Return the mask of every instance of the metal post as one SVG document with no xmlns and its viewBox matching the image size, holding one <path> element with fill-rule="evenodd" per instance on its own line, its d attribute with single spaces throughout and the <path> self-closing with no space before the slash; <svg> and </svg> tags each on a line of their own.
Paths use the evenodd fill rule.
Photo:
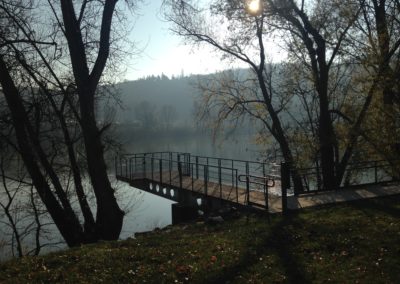
<svg viewBox="0 0 400 284">
<path fill-rule="evenodd" d="M 154 180 L 154 158 L 152 153 L 151 160 L 151 179 Z"/>
<path fill-rule="evenodd" d="M 180 161 L 179 160 L 178 165 L 179 180 L 179 184 L 181 190 L 182 188 L 182 166 Z"/>
<path fill-rule="evenodd" d="M 129 158 L 129 179 L 132 180 L 132 158 Z"/>
<path fill-rule="evenodd" d="M 163 178 L 162 165 L 162 159 L 159 159 L 159 164 L 160 178 L 160 184 L 164 183 L 163 182 Z"/>
<path fill-rule="evenodd" d="M 265 199 L 265 205 L 268 213 L 268 180 L 266 178 L 265 163 L 263 163 L 262 166 L 263 172 L 263 176 L 265 179 L 265 183 L 263 187 Z"/>
<path fill-rule="evenodd" d="M 197 155 L 195 160 L 196 162 L 196 179 L 199 179 L 199 175 L 198 164 L 198 157 Z"/>
<path fill-rule="evenodd" d="M 172 162 L 173 161 L 169 160 L 169 185 L 172 185 Z"/>
<path fill-rule="evenodd" d="M 236 187 L 235 185 L 236 193 L 236 202 L 239 203 L 238 198 L 238 172 L 239 171 L 235 170 L 236 177 L 235 181 L 236 179 Z"/>
<path fill-rule="evenodd" d="M 232 176 L 231 175 L 232 181 L 232 190 L 234 187 L 234 167 L 233 169 L 234 164 L 233 160 L 231 160 L 231 164 Z"/>
<path fill-rule="evenodd" d="M 204 188 L 205 194 L 207 197 L 208 191 L 208 166 L 206 165 L 204 165 Z"/>
<path fill-rule="evenodd" d="M 317 190 L 321 190 L 322 184 L 320 172 L 319 164 L 318 162 L 316 166 L 317 182 Z M 295 194 L 297 193 L 296 191 Z"/>
<path fill-rule="evenodd" d="M 193 173 L 191 173 L 190 163 L 191 157 L 190 153 L 186 153 L 185 156 L 185 164 L 186 162 L 185 166 L 186 172 L 185 174 L 189 176 Z"/>
<path fill-rule="evenodd" d="M 146 155 L 144 155 L 143 158 L 143 166 L 144 178 L 146 178 Z"/>
<path fill-rule="evenodd" d="M 250 202 L 250 186 L 249 177 L 250 176 L 246 175 L 246 196 L 245 203 L 248 205 Z"/>
<path fill-rule="evenodd" d="M 120 173 L 121 177 L 123 175 L 122 164 L 122 157 L 119 157 L 119 161 Z"/>
<path fill-rule="evenodd" d="M 222 198 L 222 183 L 221 168 L 221 159 L 218 159 L 218 179 L 220 190 L 220 198 Z"/>
<path fill-rule="evenodd" d="M 249 164 L 250 163 L 246 162 L 246 194 L 247 204 L 249 204 L 250 200 L 250 190 L 249 173 Z"/>
<path fill-rule="evenodd" d="M 125 177 L 128 178 L 128 161 L 125 157 Z"/>
<path fill-rule="evenodd" d="M 287 190 L 290 186 L 290 171 L 289 167 L 287 163 L 282 162 L 281 165 L 281 183 L 282 207 L 282 211 L 283 213 L 287 212 Z"/>
<path fill-rule="evenodd" d="M 136 174 L 137 170 L 137 158 L 135 154 L 134 159 L 134 171 Z"/>
<path fill-rule="evenodd" d="M 191 176 L 190 174 L 191 178 L 191 181 L 192 191 L 194 191 L 194 181 L 193 170 L 193 166 L 195 165 L 191 164 L 190 163 L 191 167 Z"/>
<path fill-rule="evenodd" d="M 120 173 L 122 177 L 124 175 L 123 164 L 123 159 L 124 158 L 120 157 L 120 163 L 119 161 L 120 169 Z"/>
<path fill-rule="evenodd" d="M 114 160 L 114 164 L 115 176 L 119 175 L 118 174 L 118 170 L 117 167 L 118 163 L 117 159 L 119 158 L 117 157 L 119 156 L 115 156 Z M 118 153 L 116 154 L 118 155 Z"/>
<path fill-rule="evenodd" d="M 235 170 L 236 178 L 235 179 L 236 187 L 235 185 L 236 191 L 237 203 L 239 203 L 238 198 L 238 170 Z"/>
<path fill-rule="evenodd" d="M 231 171 L 231 176 L 232 188 L 234 188 L 234 170 L 232 166 Z"/>
</svg>

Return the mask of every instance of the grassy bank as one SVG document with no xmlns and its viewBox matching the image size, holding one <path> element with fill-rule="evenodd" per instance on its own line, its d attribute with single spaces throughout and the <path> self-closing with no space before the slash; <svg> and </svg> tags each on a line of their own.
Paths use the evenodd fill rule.
<svg viewBox="0 0 400 284">
<path fill-rule="evenodd" d="M 395 196 L 311 209 L 293 213 L 287 217 L 271 216 L 269 221 L 265 216 L 245 216 L 216 225 L 200 223 L 184 226 L 171 227 L 132 239 L 115 242 L 106 242 L 51 254 L 41 257 L 29 257 L 0 264 L 0 283 L 54 282 L 99 283 L 182 283 L 278 283 L 282 282 L 301 283 L 313 282 L 354 283 L 400 283 L 400 196 Z"/>
</svg>

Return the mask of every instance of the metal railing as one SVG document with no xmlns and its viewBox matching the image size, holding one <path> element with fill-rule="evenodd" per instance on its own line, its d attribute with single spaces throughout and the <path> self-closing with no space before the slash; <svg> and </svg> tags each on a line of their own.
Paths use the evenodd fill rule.
<svg viewBox="0 0 400 284">
<path fill-rule="evenodd" d="M 183 188 L 201 193 L 207 196 L 210 195 L 234 201 L 239 203 L 238 182 L 238 173 L 237 169 L 219 166 L 198 164 L 192 163 L 185 159 L 179 160 L 156 158 L 149 155 L 138 156 L 138 154 L 128 158 L 124 157 L 120 159 L 116 169 L 117 175 L 132 180 L 145 178 L 158 183 L 163 186 L 170 186 L 182 189 Z M 217 186 L 217 195 L 213 187 L 213 192 L 209 192 L 211 183 Z"/>
<path fill-rule="evenodd" d="M 399 179 L 393 171 L 393 162 L 398 164 L 400 167 L 400 161 L 395 161 L 375 160 L 373 161 L 368 161 L 349 164 L 345 170 L 343 177 L 339 185 L 331 189 L 339 189 L 357 186 L 380 184 L 389 182 L 398 181 Z M 315 167 L 309 168 L 298 169 L 298 173 L 302 180 L 305 193 L 312 192 L 323 191 L 324 189 L 322 185 L 322 169 Z"/>
<path fill-rule="evenodd" d="M 247 197 L 246 204 L 252 205 L 251 204 L 259 206 L 261 205 L 257 203 L 252 203 L 250 199 L 250 186 L 251 184 L 261 186 L 261 191 L 263 192 L 265 200 L 265 205 L 262 207 L 265 207 L 267 211 L 269 207 L 268 200 L 268 188 L 276 186 L 275 185 L 275 181 L 280 178 L 280 176 L 274 175 L 259 176 L 251 175 L 238 175 L 238 180 L 246 183 L 246 199 Z"/>
<path fill-rule="evenodd" d="M 276 180 L 281 178 L 277 175 L 266 174 L 272 170 L 271 165 L 265 163 L 241 160 L 200 156 L 192 155 L 188 153 L 176 152 L 154 152 L 152 153 L 146 153 L 130 154 L 117 157 L 115 161 L 115 169 L 116 175 L 130 180 L 139 179 L 148 179 L 154 182 L 158 182 L 164 186 L 171 186 L 179 188 L 183 188 L 201 193 L 207 196 L 210 195 L 244 204 L 251 204 L 251 196 L 250 192 L 266 192 L 267 184 L 261 184 L 254 182 L 250 182 L 238 176 L 247 176 L 251 179 L 258 177 L 265 177 Z"/>
</svg>

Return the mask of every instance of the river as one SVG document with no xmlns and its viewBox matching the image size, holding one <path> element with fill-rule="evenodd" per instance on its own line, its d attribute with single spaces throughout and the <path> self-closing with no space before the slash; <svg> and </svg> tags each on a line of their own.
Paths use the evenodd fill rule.
<svg viewBox="0 0 400 284">
<path fill-rule="evenodd" d="M 155 137 L 151 139 L 144 140 L 130 141 L 124 144 L 126 153 L 139 153 L 157 151 L 172 151 L 187 152 L 198 155 L 237 159 L 255 160 L 258 154 L 256 146 L 250 143 L 250 135 L 236 135 L 235 137 L 214 143 L 211 137 L 205 135 L 203 136 L 187 136 L 179 138 L 165 138 Z M 171 224 L 171 207 L 172 201 L 147 193 L 132 187 L 125 183 L 116 181 L 114 176 L 110 174 L 110 178 L 117 189 L 117 198 L 121 207 L 126 213 L 122 230 L 120 237 L 122 239 L 133 237 L 135 233 L 152 230 L 155 228 L 161 228 Z M 8 226 L 3 222 L 7 219 L 0 212 L 0 260 L 8 259 L 11 255 L 10 246 L 4 243 L 11 238 Z M 62 249 L 66 247 L 62 242 L 62 239 L 54 225 L 47 226 L 49 240 L 41 240 L 47 242 L 52 242 L 59 243 L 56 245 L 43 248 L 41 253 Z M 27 237 L 24 242 L 25 250 L 29 250 L 33 243 L 33 237 Z M 25 220 L 21 224 L 28 224 L 30 220 Z"/>
<path fill-rule="evenodd" d="M 235 137 L 214 143 L 212 138 L 208 136 L 191 136 L 178 139 L 170 138 L 156 138 L 145 141 L 133 141 L 125 144 L 125 150 L 129 153 L 140 153 L 162 151 L 166 151 L 187 152 L 196 155 L 247 160 L 256 160 L 258 154 L 257 147 L 251 143 L 250 135 L 236 135 Z M 119 185 L 123 193 L 128 196 L 133 196 L 122 200 L 132 200 L 135 196 L 139 197 L 139 201 L 133 206 L 126 218 L 121 238 L 129 237 L 134 233 L 153 229 L 157 227 L 162 227 L 171 224 L 171 207 L 172 201 L 144 192 L 120 182 Z"/>
</svg>

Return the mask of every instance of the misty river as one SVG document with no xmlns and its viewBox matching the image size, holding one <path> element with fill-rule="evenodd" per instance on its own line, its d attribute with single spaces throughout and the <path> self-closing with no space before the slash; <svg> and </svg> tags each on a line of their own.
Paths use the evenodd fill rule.
<svg viewBox="0 0 400 284">
<path fill-rule="evenodd" d="M 223 140 L 218 140 L 214 143 L 212 138 L 206 135 L 200 136 L 201 135 L 186 136 L 178 139 L 171 137 L 155 137 L 150 139 L 124 142 L 125 153 L 139 153 L 159 151 L 173 151 L 186 152 L 198 155 L 226 158 L 252 160 L 256 160 L 258 153 L 257 146 L 252 143 L 250 139 L 251 135 L 238 134 L 233 137 Z M 126 213 L 120 238 L 125 239 L 129 237 L 133 237 L 135 233 L 152 230 L 156 228 L 161 228 L 171 224 L 171 207 L 172 201 L 142 191 L 132 187 L 125 183 L 121 182 L 115 180 L 114 169 L 110 168 L 110 179 L 117 190 L 117 198 L 121 207 Z M 0 261 L 10 257 L 11 253 L 10 247 L 5 243 L 11 239 L 10 228 L 4 223 L 5 216 L 0 215 Z M 42 240 L 42 242 L 51 242 L 56 245 L 43 248 L 41 253 L 62 249 L 66 247 L 63 243 L 62 239 L 54 225 L 50 225 L 46 227 L 48 231 L 49 240 Z M 27 251 L 33 243 L 33 237 L 29 237 L 25 239 L 24 245 Z M 29 220 L 22 222 L 28 224 Z"/>
<path fill-rule="evenodd" d="M 208 136 L 194 136 L 177 139 L 171 138 L 158 138 L 150 139 L 146 142 L 140 141 L 125 144 L 125 149 L 127 153 L 141 153 L 162 151 L 185 152 L 196 155 L 236 159 L 251 160 L 256 160 L 258 153 L 257 146 L 251 143 L 250 139 L 250 135 L 236 135 L 235 137 L 221 141 L 217 141 L 214 143 L 212 138 Z M 133 200 L 135 196 L 139 199 L 133 206 L 131 211 L 125 220 L 121 238 L 132 236 L 135 232 L 139 232 L 151 230 L 157 227 L 162 227 L 171 224 L 171 207 L 172 201 L 163 198 L 140 190 L 132 187 L 120 181 L 119 185 L 125 194 L 132 194 L 133 197 L 127 199 Z"/>
</svg>

